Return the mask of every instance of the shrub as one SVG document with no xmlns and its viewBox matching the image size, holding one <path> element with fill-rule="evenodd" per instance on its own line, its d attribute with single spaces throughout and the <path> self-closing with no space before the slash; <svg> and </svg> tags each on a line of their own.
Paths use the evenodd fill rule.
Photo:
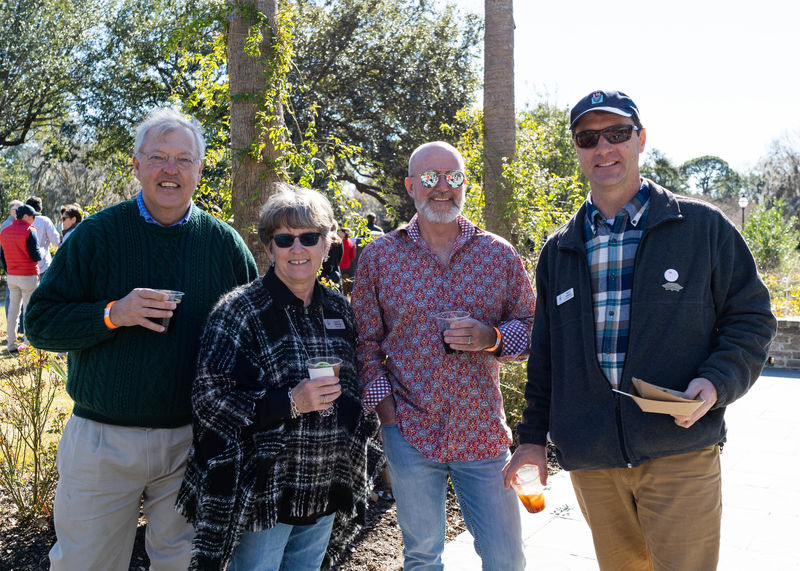
<svg viewBox="0 0 800 571">
<path fill-rule="evenodd" d="M 788 272 L 797 262 L 797 248 L 800 243 L 800 233 L 795 229 L 797 221 L 795 216 L 784 219 L 785 206 L 783 201 L 778 200 L 773 206 L 768 208 L 760 205 L 754 209 L 744 226 L 743 235 L 754 256 L 761 272 Z"/>
<path fill-rule="evenodd" d="M 518 437 L 515 429 L 521 420 L 526 404 L 524 396 L 524 390 L 527 379 L 527 370 L 526 361 L 521 362 L 516 362 L 506 363 L 501 366 L 500 377 L 500 389 L 503 397 L 503 401 L 507 424 L 512 428 L 514 434 L 513 438 L 512 449 L 518 445 Z"/>
<path fill-rule="evenodd" d="M 49 516 L 52 510 L 52 500 L 58 475 L 55 462 L 58 439 L 63 429 L 67 415 L 65 411 L 57 411 L 53 401 L 65 382 L 66 374 L 60 364 L 52 355 L 40 350 L 31 349 L 22 352 L 17 360 L 6 362 L 14 364 L 0 373 L 0 486 L 13 502 L 21 519 L 28 519 Z"/>
</svg>

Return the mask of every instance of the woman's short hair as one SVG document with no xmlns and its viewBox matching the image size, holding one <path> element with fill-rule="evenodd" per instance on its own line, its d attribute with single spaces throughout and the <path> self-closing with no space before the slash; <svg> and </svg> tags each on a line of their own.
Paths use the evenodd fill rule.
<svg viewBox="0 0 800 571">
<path fill-rule="evenodd" d="M 74 204 L 70 204 L 62 206 L 60 210 L 61 215 L 70 218 L 75 218 L 77 223 L 81 222 L 83 218 L 83 214 L 81 209 L 78 204 L 72 203 Z"/>
<path fill-rule="evenodd" d="M 326 246 L 330 243 L 338 228 L 330 202 L 323 194 L 317 191 L 284 183 L 278 183 L 276 191 L 267 201 L 260 214 L 258 225 L 258 232 L 259 238 L 264 245 L 268 245 L 273 236 L 279 228 L 283 227 L 295 229 L 304 228 L 310 228 L 322 234 Z"/>
</svg>

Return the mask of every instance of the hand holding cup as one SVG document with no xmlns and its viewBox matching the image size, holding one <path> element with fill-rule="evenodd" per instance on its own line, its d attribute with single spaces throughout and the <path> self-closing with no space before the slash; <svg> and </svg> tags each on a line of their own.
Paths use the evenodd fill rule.
<svg viewBox="0 0 800 571">
<path fill-rule="evenodd" d="M 140 326 L 159 333 L 166 332 L 166 327 L 158 320 L 171 318 L 178 305 L 183 292 L 171 292 L 180 296 L 172 295 L 169 290 L 160 290 L 148 288 L 135 288 L 124 297 L 114 302 L 109 313 L 109 318 L 116 327 L 135 326 Z"/>
<path fill-rule="evenodd" d="M 521 467 L 516 473 L 511 484 L 518 497 L 529 513 L 536 513 L 544 510 L 545 506 L 544 489 L 541 482 L 538 465 L 527 464 Z"/>
<path fill-rule="evenodd" d="M 342 361 L 336 357 L 315 357 L 307 360 L 309 378 L 302 381 L 292 390 L 293 397 L 298 408 L 301 413 L 319 411 L 324 417 L 333 412 L 332 404 L 341 394 L 341 387 L 338 377 Z"/>
</svg>

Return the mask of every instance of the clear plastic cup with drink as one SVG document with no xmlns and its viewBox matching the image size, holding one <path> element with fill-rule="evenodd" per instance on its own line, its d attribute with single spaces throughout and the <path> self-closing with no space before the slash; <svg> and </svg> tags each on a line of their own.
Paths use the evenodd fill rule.
<svg viewBox="0 0 800 571">
<path fill-rule="evenodd" d="M 457 353 L 462 353 L 462 351 L 453 349 L 444 341 L 444 332 L 450 328 L 452 324 L 458 321 L 464 320 L 470 317 L 470 313 L 465 311 L 443 311 L 434 314 L 443 343 L 445 352 L 448 354 Z"/>
<path fill-rule="evenodd" d="M 159 289 L 155 291 L 168 294 L 168 301 L 180 304 L 185 292 L 170 290 Z M 170 330 L 173 321 L 171 317 L 154 317 L 149 318 L 154 322 L 163 326 L 164 328 L 164 333 Z M 173 318 L 177 310 L 177 306 L 173 313 Z"/>
<path fill-rule="evenodd" d="M 331 376 L 339 377 L 342 360 L 337 357 L 328 356 L 324 357 L 317 357 L 309 358 L 306 362 L 308 369 L 309 378 L 313 379 L 318 377 Z M 332 402 L 329 407 L 319 411 L 322 416 L 328 416 L 333 413 L 334 407 Z"/>
<path fill-rule="evenodd" d="M 529 513 L 536 513 L 545 509 L 545 505 L 544 488 L 541 484 L 538 465 L 523 465 L 517 472 L 512 482 L 512 487 L 522 503 Z"/>
</svg>

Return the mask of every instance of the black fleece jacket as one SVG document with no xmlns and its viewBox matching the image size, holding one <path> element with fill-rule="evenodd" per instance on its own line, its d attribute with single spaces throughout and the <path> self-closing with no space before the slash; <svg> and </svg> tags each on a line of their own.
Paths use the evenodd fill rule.
<svg viewBox="0 0 800 571">
<path fill-rule="evenodd" d="M 633 376 L 682 392 L 694 377 L 706 377 L 715 385 L 719 400 L 709 412 L 689 429 L 676 426 L 672 416 L 642 412 L 632 399 L 613 392 L 596 359 L 594 323 L 590 274 L 584 243 L 585 204 L 570 221 L 551 236 L 544 247 L 536 271 L 537 300 L 526 391 L 527 406 L 517 432 L 522 443 L 545 444 L 548 435 L 557 448 L 560 464 L 567 470 L 633 467 L 655 458 L 696 450 L 725 441 L 724 408 L 745 394 L 761 373 L 777 323 L 771 312 L 769 293 L 759 276 L 752 255 L 738 231 L 716 208 L 700 201 L 676 195 L 650 181 L 650 209 L 635 261 L 630 310 L 629 343 L 619 389 L 630 393 Z M 556 297 L 573 287 L 575 297 L 558 305 Z M 664 278 L 667 269 L 676 270 L 679 278 L 673 284 Z"/>
</svg>

